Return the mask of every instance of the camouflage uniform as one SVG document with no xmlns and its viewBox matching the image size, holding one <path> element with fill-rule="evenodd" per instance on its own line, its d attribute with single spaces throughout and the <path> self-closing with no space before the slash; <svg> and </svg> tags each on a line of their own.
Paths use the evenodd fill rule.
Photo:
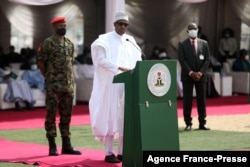
<svg viewBox="0 0 250 167">
<path fill-rule="evenodd" d="M 51 36 L 44 41 L 40 47 L 38 57 L 37 56 L 38 61 L 43 61 L 45 64 L 46 73 L 45 74 L 45 79 L 46 101 L 46 107 L 47 111 L 45 123 L 46 136 L 47 138 L 52 137 L 57 137 L 56 128 L 56 112 L 58 108 L 60 116 L 60 121 L 59 125 L 61 136 L 64 137 L 70 136 L 70 124 L 72 111 L 74 92 L 74 78 L 72 69 L 74 48 L 73 43 L 69 39 L 64 37 L 64 39 L 60 41 L 54 36 Z"/>
</svg>

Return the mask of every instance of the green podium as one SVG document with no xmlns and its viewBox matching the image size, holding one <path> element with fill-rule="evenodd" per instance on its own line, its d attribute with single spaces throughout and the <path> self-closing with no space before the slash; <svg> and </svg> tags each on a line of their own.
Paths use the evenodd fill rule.
<svg viewBox="0 0 250 167">
<path fill-rule="evenodd" d="M 124 123 L 124 134 L 123 157 L 123 167 L 142 167 L 143 161 L 143 151 L 179 151 L 179 145 L 178 123 L 177 114 L 176 68 L 176 61 L 172 60 L 163 60 L 159 61 L 155 60 L 145 60 L 143 61 L 138 61 L 134 70 L 122 73 L 114 77 L 113 83 L 125 83 L 125 100 Z"/>
</svg>

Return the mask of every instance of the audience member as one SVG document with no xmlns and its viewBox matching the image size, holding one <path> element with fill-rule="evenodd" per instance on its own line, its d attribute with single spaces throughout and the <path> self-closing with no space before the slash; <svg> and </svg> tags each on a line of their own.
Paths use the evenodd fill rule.
<svg viewBox="0 0 250 167">
<path fill-rule="evenodd" d="M 26 49 L 23 48 L 21 52 L 23 62 L 22 63 L 20 67 L 20 69 L 24 70 L 28 70 L 30 69 L 30 65 L 34 60 L 36 63 L 36 58 L 37 54 L 35 49 L 26 48 Z"/>
<path fill-rule="evenodd" d="M 94 66 L 92 60 L 91 55 L 88 55 L 86 58 L 86 62 L 85 64 L 81 64 L 77 65 L 77 72 L 79 76 L 79 78 L 87 79 L 88 78 L 93 78 L 94 76 Z"/>
<path fill-rule="evenodd" d="M 77 60 L 77 64 L 85 64 L 86 63 L 86 59 L 88 55 L 89 57 L 91 50 L 90 52 L 90 47 L 85 47 L 82 54 L 78 55 L 75 59 L 76 62 Z"/>
<path fill-rule="evenodd" d="M 226 59 L 231 58 L 235 58 L 236 56 L 237 46 L 237 42 L 235 36 L 234 38 L 234 33 L 232 29 L 230 28 L 225 28 L 222 33 L 222 37 L 219 42 L 219 52 L 221 57 L 221 61 L 222 63 L 226 61 Z"/>
<path fill-rule="evenodd" d="M 36 53 L 32 53 L 32 56 L 31 53 L 29 53 L 23 62 L 20 67 L 21 70 L 30 70 L 30 64 L 34 59 L 36 62 Z"/>
<path fill-rule="evenodd" d="M 8 66 L 8 63 L 6 61 L 6 57 L 7 57 L 5 53 L 4 55 L 3 49 L 0 45 L 0 68 L 5 69 L 6 66 Z"/>
<path fill-rule="evenodd" d="M 4 96 L 4 100 L 7 102 L 14 102 L 15 104 L 15 109 L 18 110 L 23 110 L 23 109 L 20 104 L 20 102 L 24 102 L 26 104 L 26 108 L 30 110 L 33 109 L 33 105 L 35 104 L 35 100 L 33 97 L 33 95 L 31 89 L 28 84 L 25 80 L 15 80 L 18 76 L 14 73 L 13 72 L 9 72 L 9 74 L 6 74 L 6 70 L 5 72 L 1 67 L 0 69 L 0 83 L 5 83 L 8 85 Z"/>
<path fill-rule="evenodd" d="M 238 58 L 236 58 L 236 59 L 233 63 L 232 70 L 235 71 L 241 71 L 250 72 L 250 68 L 249 55 L 247 50 L 245 49 L 241 49 L 240 52 L 240 54 Z"/>
<path fill-rule="evenodd" d="M 28 50 L 25 48 L 21 48 L 20 52 L 20 56 L 22 60 L 22 62 L 25 62 L 26 58 L 27 60 L 28 54 Z"/>
<path fill-rule="evenodd" d="M 212 68 L 213 72 L 217 72 L 221 73 L 222 64 L 221 63 L 217 58 L 212 55 L 210 57 L 210 68 Z"/>
<path fill-rule="evenodd" d="M 20 54 L 15 51 L 15 47 L 12 45 L 10 46 L 9 47 L 9 53 L 7 55 L 7 60 L 8 64 L 13 63 L 22 62 L 20 55 Z"/>
<path fill-rule="evenodd" d="M 207 76 L 206 89 L 206 97 L 210 98 L 214 98 L 219 97 L 219 94 L 215 87 L 214 81 L 212 76 L 208 74 Z"/>
<path fill-rule="evenodd" d="M 27 71 L 26 69 L 25 71 L 21 77 L 24 80 L 28 83 L 31 88 L 38 88 L 40 91 L 45 92 L 44 89 L 44 77 L 41 72 L 37 65 L 35 58 L 34 60 L 30 62 L 30 67 Z"/>
<path fill-rule="evenodd" d="M 160 51 L 158 57 L 159 60 L 163 60 L 170 59 L 167 54 L 167 52 L 165 48 L 164 48 L 160 49 Z"/>
<path fill-rule="evenodd" d="M 158 46 L 154 46 L 152 50 L 152 52 L 149 58 L 149 60 L 158 60 L 160 51 L 160 48 Z"/>
<path fill-rule="evenodd" d="M 208 39 L 206 35 L 202 33 L 202 29 L 201 26 L 198 26 L 198 38 L 202 39 L 206 41 L 208 41 Z"/>
</svg>

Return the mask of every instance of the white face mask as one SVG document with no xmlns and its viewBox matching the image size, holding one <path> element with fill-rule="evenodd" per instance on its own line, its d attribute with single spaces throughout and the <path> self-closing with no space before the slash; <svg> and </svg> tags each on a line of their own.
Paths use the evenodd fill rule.
<svg viewBox="0 0 250 167">
<path fill-rule="evenodd" d="M 198 33 L 198 30 L 197 30 L 191 29 L 193 30 L 188 30 L 188 33 L 191 38 L 196 38 Z"/>
<path fill-rule="evenodd" d="M 160 58 L 164 58 L 168 56 L 167 55 L 165 52 L 161 52 L 163 53 L 160 53 L 158 57 Z"/>
<path fill-rule="evenodd" d="M 245 58 L 245 60 L 249 60 L 249 55 L 246 55 Z"/>
<path fill-rule="evenodd" d="M 32 64 L 31 66 L 31 70 L 37 70 L 37 64 Z"/>
</svg>

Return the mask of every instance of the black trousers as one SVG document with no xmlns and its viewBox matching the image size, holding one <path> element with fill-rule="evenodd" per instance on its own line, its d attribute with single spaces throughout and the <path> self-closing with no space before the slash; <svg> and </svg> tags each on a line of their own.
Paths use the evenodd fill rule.
<svg viewBox="0 0 250 167">
<path fill-rule="evenodd" d="M 191 115 L 192 109 L 193 103 L 192 105 L 193 99 L 193 89 L 195 86 L 196 93 L 197 107 L 198 111 L 198 115 L 199 125 L 202 126 L 206 124 L 206 82 L 204 81 L 195 81 L 192 80 L 188 81 L 182 81 L 183 87 L 183 110 L 184 120 L 187 126 L 188 125 L 192 125 L 192 117 Z"/>
</svg>

